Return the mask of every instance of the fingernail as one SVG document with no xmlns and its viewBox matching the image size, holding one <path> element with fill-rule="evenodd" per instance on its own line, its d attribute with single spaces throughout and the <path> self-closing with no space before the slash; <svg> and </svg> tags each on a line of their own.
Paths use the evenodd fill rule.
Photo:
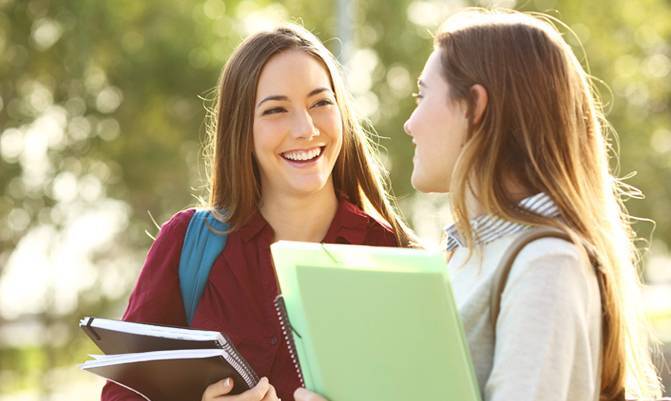
<svg viewBox="0 0 671 401">
<path fill-rule="evenodd" d="M 229 386 L 233 383 L 231 383 L 232 380 L 230 378 L 226 378 L 224 382 L 224 386 L 228 387 Z"/>
</svg>

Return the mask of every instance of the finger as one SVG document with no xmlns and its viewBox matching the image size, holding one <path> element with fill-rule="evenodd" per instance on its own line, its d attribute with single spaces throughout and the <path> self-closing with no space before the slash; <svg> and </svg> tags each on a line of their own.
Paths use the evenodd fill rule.
<svg viewBox="0 0 671 401">
<path fill-rule="evenodd" d="M 254 387 L 235 397 L 231 397 L 230 401 L 259 401 L 263 399 L 269 390 L 271 386 L 268 379 L 264 376 Z"/>
<path fill-rule="evenodd" d="M 216 397 L 224 395 L 229 393 L 233 389 L 234 385 L 232 378 L 227 378 L 216 382 L 208 386 L 204 392 L 202 398 L 203 401 L 214 399 Z"/>
<path fill-rule="evenodd" d="M 277 396 L 276 389 L 271 385 L 268 391 L 265 396 L 261 401 L 280 401 L 278 397 Z"/>
<path fill-rule="evenodd" d="M 294 393 L 294 395 L 295 401 L 328 401 L 323 397 L 304 388 L 298 388 Z"/>
</svg>

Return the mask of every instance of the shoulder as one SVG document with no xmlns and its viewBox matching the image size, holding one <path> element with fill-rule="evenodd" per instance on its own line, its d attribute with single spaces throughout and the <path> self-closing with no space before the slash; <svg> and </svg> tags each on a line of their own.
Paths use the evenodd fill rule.
<svg viewBox="0 0 671 401">
<path fill-rule="evenodd" d="M 370 242 L 374 242 L 377 244 L 385 246 L 397 246 L 397 240 L 396 235 L 394 231 L 386 222 L 377 220 L 377 219 L 369 215 L 368 234 L 369 239 L 370 237 Z"/>
<path fill-rule="evenodd" d="M 196 210 L 197 209 L 192 208 L 181 210 L 175 213 L 166 221 L 161 224 L 159 233 L 156 239 L 156 241 L 168 239 L 173 239 L 176 237 L 182 238 L 186 231 L 190 221 Z"/>
<path fill-rule="evenodd" d="M 550 292 L 554 291 L 586 295 L 593 291 L 593 285 L 596 279 L 595 273 L 582 247 L 571 242 L 557 238 L 541 238 L 530 243 L 521 250 L 513 263 L 508 281 L 511 287 L 518 286 L 541 286 Z"/>
<path fill-rule="evenodd" d="M 396 236 L 394 231 L 387 222 L 366 212 L 357 206 L 346 200 L 341 200 L 340 213 L 335 217 L 340 220 L 340 223 L 356 230 L 363 236 L 362 245 L 389 246 L 397 246 Z"/>
<path fill-rule="evenodd" d="M 186 229 L 192 217 L 197 210 L 194 208 L 190 208 L 182 210 L 175 213 L 166 221 L 161 225 L 161 230 L 173 230 L 182 228 Z"/>
<path fill-rule="evenodd" d="M 570 266 L 580 269 L 588 265 L 588 261 L 582 247 L 564 239 L 556 238 L 540 238 L 529 243 L 520 251 L 515 261 L 514 266 L 531 266 L 539 264 L 547 265 Z"/>
</svg>

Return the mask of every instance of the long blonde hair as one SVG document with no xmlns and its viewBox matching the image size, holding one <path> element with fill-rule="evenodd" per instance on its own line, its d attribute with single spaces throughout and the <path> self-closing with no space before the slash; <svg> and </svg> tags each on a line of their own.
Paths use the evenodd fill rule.
<svg viewBox="0 0 671 401">
<path fill-rule="evenodd" d="M 626 392 L 639 397 L 659 397 L 660 384 L 650 357 L 649 340 L 638 298 L 641 287 L 637 271 L 638 257 L 629 215 L 623 204 L 623 198 L 637 191 L 610 174 L 609 162 L 608 126 L 590 78 L 553 23 L 558 21 L 546 16 L 509 11 L 469 9 L 449 18 L 434 41 L 441 52 L 444 77 L 450 86 L 449 101 L 465 102 L 471 111 L 475 103 L 470 90 L 474 84 L 481 84 L 488 93 L 487 108 L 477 125 L 473 118 L 452 178 L 453 211 L 456 224 L 470 246 L 475 242 L 468 222 L 467 195 L 473 192 L 485 211 L 508 220 L 533 225 L 551 225 L 566 230 L 583 243 L 600 264 L 597 274 L 600 284 L 602 308 L 602 343 L 601 401 L 622 400 Z M 558 220 L 522 211 L 517 206 L 518 200 L 507 185 L 512 182 L 531 194 L 545 191 L 560 208 L 562 219 Z"/>
<path fill-rule="evenodd" d="M 270 31 L 258 33 L 249 37 L 238 46 L 225 65 L 219 81 L 217 99 L 208 129 L 210 141 L 206 154 L 210 162 L 210 188 L 209 207 L 221 212 L 217 217 L 229 223 L 230 231 L 235 231 L 258 209 L 261 193 L 260 177 L 257 164 L 252 156 L 253 144 L 252 131 L 256 90 L 262 69 L 271 57 L 281 52 L 294 49 L 300 49 L 319 61 L 328 72 L 343 122 L 343 145 L 332 172 L 335 191 L 363 210 L 384 220 L 394 231 L 399 245 L 404 246 L 411 244 L 412 233 L 402 221 L 389 194 L 387 181 L 383 178 L 385 171 L 377 157 L 374 144 L 362 125 L 352 112 L 351 101 L 334 57 L 316 37 L 304 28 L 294 25 L 286 25 Z"/>
</svg>

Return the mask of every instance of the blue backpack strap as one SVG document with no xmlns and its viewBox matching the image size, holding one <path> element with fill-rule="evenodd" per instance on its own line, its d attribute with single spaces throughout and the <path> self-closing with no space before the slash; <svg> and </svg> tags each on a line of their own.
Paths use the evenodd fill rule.
<svg viewBox="0 0 671 401">
<path fill-rule="evenodd" d="M 228 225 L 214 218 L 208 210 L 196 210 L 190 221 L 185 235 L 179 263 L 179 276 L 180 288 L 188 325 L 190 325 L 201 297 L 211 269 L 214 262 L 226 245 L 227 235 L 213 232 L 211 228 L 221 232 L 227 230 Z"/>
</svg>

